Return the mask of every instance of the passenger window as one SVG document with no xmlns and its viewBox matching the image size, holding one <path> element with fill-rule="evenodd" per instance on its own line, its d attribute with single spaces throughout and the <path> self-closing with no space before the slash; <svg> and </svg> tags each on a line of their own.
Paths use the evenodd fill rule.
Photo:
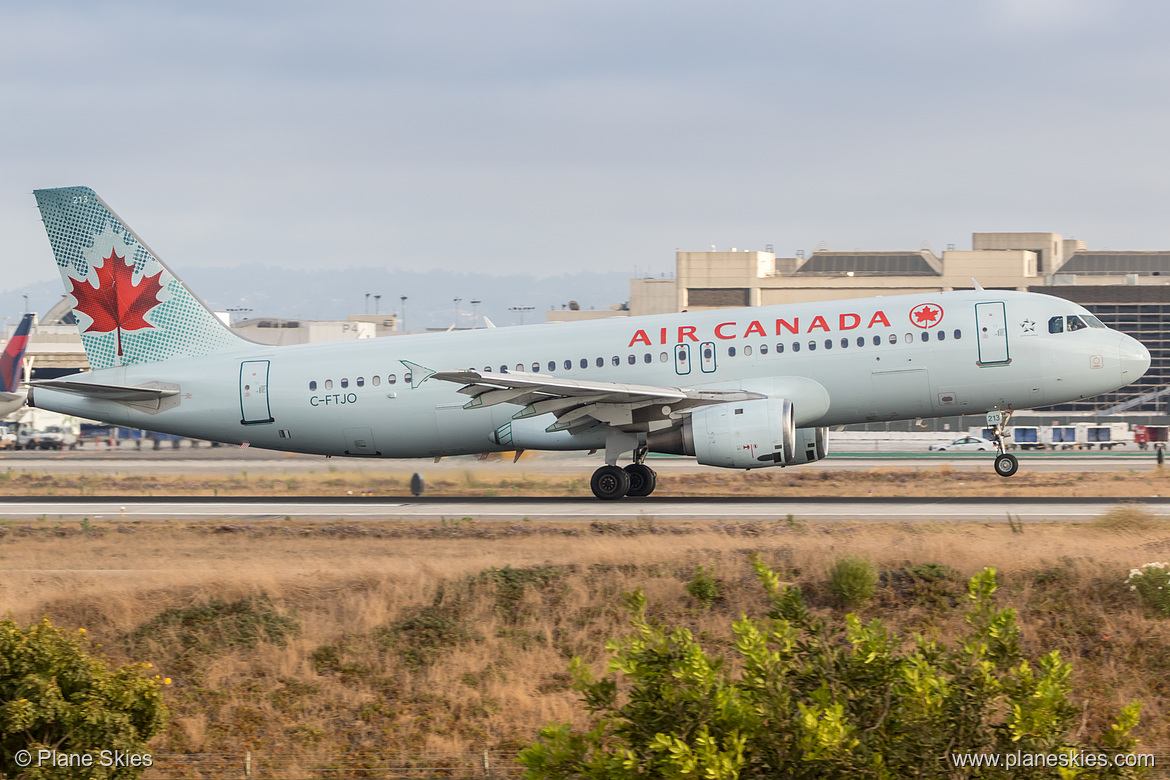
<svg viewBox="0 0 1170 780">
<path fill-rule="evenodd" d="M 340 384 L 341 388 L 348 388 L 349 382 L 348 378 L 344 378 L 340 380 Z"/>
<path fill-rule="evenodd" d="M 505 374 L 508 373 L 508 369 L 506 365 L 501 365 L 499 370 L 501 374 Z"/>
<path fill-rule="evenodd" d="M 412 373 L 408 373 L 404 375 L 404 383 L 410 384 L 412 381 Z"/>
<path fill-rule="evenodd" d="M 681 363 L 685 363 L 687 359 L 687 350 L 680 347 L 677 353 L 677 360 Z"/>
<path fill-rule="evenodd" d="M 736 347 L 732 346 L 728 348 L 728 357 L 732 357 L 736 356 Z"/>
<path fill-rule="evenodd" d="M 361 387 L 363 387 L 365 382 L 364 377 L 358 377 L 355 381 L 356 386 L 360 388 Z"/>
<path fill-rule="evenodd" d="M 810 341 L 808 344 L 808 349 L 811 351 L 815 351 L 817 347 L 817 343 L 814 341 Z"/>
<path fill-rule="evenodd" d="M 1064 321 L 1063 316 L 1055 316 L 1050 318 L 1048 326 L 1049 333 L 1053 334 L 1062 333 L 1064 329 Z"/>
<path fill-rule="evenodd" d="M 826 339 L 824 343 L 825 350 L 826 349 L 831 349 L 833 345 L 833 343 L 832 339 Z"/>
<path fill-rule="evenodd" d="M 376 387 L 380 386 L 381 380 L 379 375 L 374 375 L 371 379 L 372 386 Z"/>
<path fill-rule="evenodd" d="M 556 365 L 555 361 L 549 361 L 548 364 L 548 370 L 550 373 L 555 371 L 556 369 Z"/>
<path fill-rule="evenodd" d="M 897 344 L 898 339 L 897 338 L 896 334 L 890 334 L 888 338 L 890 344 L 892 345 Z"/>
<path fill-rule="evenodd" d="M 630 365 L 636 365 L 637 360 L 635 355 L 631 354 L 632 355 L 628 355 L 627 362 Z"/>
<path fill-rule="evenodd" d="M 669 354 L 666 352 L 661 352 L 659 356 L 659 361 L 663 363 L 668 362 L 669 358 Z"/>
<path fill-rule="evenodd" d="M 524 368 L 523 364 L 516 364 L 515 371 L 518 372 L 524 372 Z"/>
<path fill-rule="evenodd" d="M 849 344 L 849 340 L 846 336 L 845 338 L 841 338 L 841 340 L 840 344 L 841 348 L 848 348 Z"/>
<path fill-rule="evenodd" d="M 388 376 L 388 385 L 392 385 L 396 384 L 396 376 L 395 374 L 391 374 L 389 375 Z"/>
<path fill-rule="evenodd" d="M 332 380 L 325 380 L 324 387 L 325 390 L 329 390 L 333 388 L 333 384 Z"/>
<path fill-rule="evenodd" d="M 580 368 L 584 369 L 588 368 L 589 362 L 587 358 L 583 358 L 581 359 L 580 360 Z"/>
<path fill-rule="evenodd" d="M 962 333 L 961 335 L 961 330 L 957 329 L 956 328 L 953 332 L 953 337 L 956 339 L 961 339 Z"/>
<path fill-rule="evenodd" d="M 1067 319 L 1067 328 L 1069 332 L 1077 331 L 1088 327 L 1080 317 L 1075 315 L 1070 315 Z"/>
<path fill-rule="evenodd" d="M 572 361 L 570 360 L 565 360 L 563 364 L 565 370 L 571 370 L 572 366 Z"/>
<path fill-rule="evenodd" d="M 881 343 L 881 336 L 877 335 L 874 335 L 872 341 L 873 339 L 873 345 L 878 347 Z"/>
<path fill-rule="evenodd" d="M 928 342 L 929 340 L 930 335 L 929 331 L 924 331 L 921 335 L 921 341 L 924 342 Z"/>
<path fill-rule="evenodd" d="M 914 339 L 914 337 L 912 333 L 908 333 L 905 335 L 905 339 L 906 343 L 913 343 Z"/>
<path fill-rule="evenodd" d="M 611 361 L 613 366 L 620 366 L 621 362 L 619 356 L 613 356 Z"/>
<path fill-rule="evenodd" d="M 316 380 L 311 380 L 309 383 L 309 390 L 312 391 L 316 391 L 317 389 L 317 384 Z"/>
<path fill-rule="evenodd" d="M 761 355 L 764 355 L 768 354 L 768 347 L 766 344 L 762 344 L 761 346 L 760 344 L 760 351 Z"/>
<path fill-rule="evenodd" d="M 777 354 L 782 354 L 784 351 L 784 344 L 780 343 L 776 344 L 776 350 Z"/>
<path fill-rule="evenodd" d="M 596 361 L 596 368 L 600 368 L 604 367 L 605 362 L 603 357 L 597 357 L 595 363 Z"/>
<path fill-rule="evenodd" d="M 648 364 L 652 362 L 652 355 L 649 353 L 645 353 L 644 356 L 644 363 Z"/>
<path fill-rule="evenodd" d="M 752 348 L 749 344 L 743 348 L 743 352 L 744 356 L 750 356 L 752 353 Z"/>
<path fill-rule="evenodd" d="M 946 337 L 946 333 L 945 330 L 939 330 L 936 335 L 936 339 L 939 341 L 944 341 Z"/>
<path fill-rule="evenodd" d="M 532 372 L 535 373 L 539 373 L 540 371 L 540 364 L 535 362 L 532 365 Z"/>
<path fill-rule="evenodd" d="M 703 359 L 707 360 L 711 360 L 713 356 L 713 350 L 709 347 L 705 347 L 703 353 Z"/>
<path fill-rule="evenodd" d="M 486 373 L 491 373 L 493 369 L 489 366 L 485 366 L 483 370 L 485 374 Z"/>
<path fill-rule="evenodd" d="M 800 350 L 800 343 L 795 341 L 792 345 L 792 351 L 795 352 L 799 352 Z"/>
<path fill-rule="evenodd" d="M 862 347 L 865 346 L 865 337 L 863 336 L 858 336 L 856 342 L 858 347 Z"/>
</svg>

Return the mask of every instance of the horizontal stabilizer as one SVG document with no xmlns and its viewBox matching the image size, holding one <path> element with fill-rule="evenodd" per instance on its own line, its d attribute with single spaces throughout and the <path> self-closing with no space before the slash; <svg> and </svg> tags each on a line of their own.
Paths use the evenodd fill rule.
<svg viewBox="0 0 1170 780">
<path fill-rule="evenodd" d="M 64 380 L 45 380 L 31 383 L 33 390 L 30 394 L 30 405 L 34 405 L 33 398 L 36 389 L 40 388 L 83 396 L 87 398 L 145 406 L 158 410 L 165 400 L 177 397 L 180 391 L 176 388 L 144 386 L 123 386 Z"/>
</svg>

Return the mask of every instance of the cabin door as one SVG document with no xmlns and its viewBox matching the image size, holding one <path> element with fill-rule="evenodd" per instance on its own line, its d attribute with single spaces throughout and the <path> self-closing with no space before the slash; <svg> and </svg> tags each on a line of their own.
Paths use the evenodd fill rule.
<svg viewBox="0 0 1170 780">
<path fill-rule="evenodd" d="M 241 423 L 246 425 L 274 422 L 270 409 L 268 391 L 268 378 L 270 362 L 266 360 L 241 362 L 239 387 L 240 388 Z"/>
<path fill-rule="evenodd" d="M 976 304 L 976 336 L 978 344 L 978 365 L 1001 365 L 1010 363 L 1005 306 L 1004 302 L 981 302 Z"/>
</svg>

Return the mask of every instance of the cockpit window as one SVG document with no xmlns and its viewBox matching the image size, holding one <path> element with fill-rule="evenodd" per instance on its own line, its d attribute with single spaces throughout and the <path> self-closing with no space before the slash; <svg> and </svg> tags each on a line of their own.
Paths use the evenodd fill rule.
<svg viewBox="0 0 1170 780">
<path fill-rule="evenodd" d="M 1082 315 L 1082 317 L 1089 326 L 1093 328 L 1105 328 L 1107 327 L 1096 317 L 1090 314 Z"/>
<path fill-rule="evenodd" d="M 1064 329 L 1064 320 L 1063 316 L 1055 316 L 1050 318 L 1049 323 L 1049 333 L 1062 333 Z"/>
<path fill-rule="evenodd" d="M 1069 332 L 1080 330 L 1088 327 L 1080 316 L 1074 315 L 1067 316 L 1067 328 Z"/>
</svg>

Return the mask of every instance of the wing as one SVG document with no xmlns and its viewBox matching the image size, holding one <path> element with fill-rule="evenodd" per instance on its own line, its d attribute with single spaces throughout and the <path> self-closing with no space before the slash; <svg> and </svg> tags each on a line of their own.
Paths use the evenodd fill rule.
<svg viewBox="0 0 1170 780">
<path fill-rule="evenodd" d="M 574 432 L 601 423 L 630 432 L 661 427 L 681 417 L 684 410 L 703 405 L 764 398 L 762 394 L 738 390 L 707 390 L 563 379 L 549 375 L 515 372 L 492 374 L 469 371 L 436 372 L 431 378 L 463 385 L 458 392 L 472 397 L 463 408 L 472 409 L 507 403 L 523 406 L 512 418 L 520 419 L 553 413 L 557 421 L 547 428 L 548 432 L 567 430 Z"/>
</svg>

